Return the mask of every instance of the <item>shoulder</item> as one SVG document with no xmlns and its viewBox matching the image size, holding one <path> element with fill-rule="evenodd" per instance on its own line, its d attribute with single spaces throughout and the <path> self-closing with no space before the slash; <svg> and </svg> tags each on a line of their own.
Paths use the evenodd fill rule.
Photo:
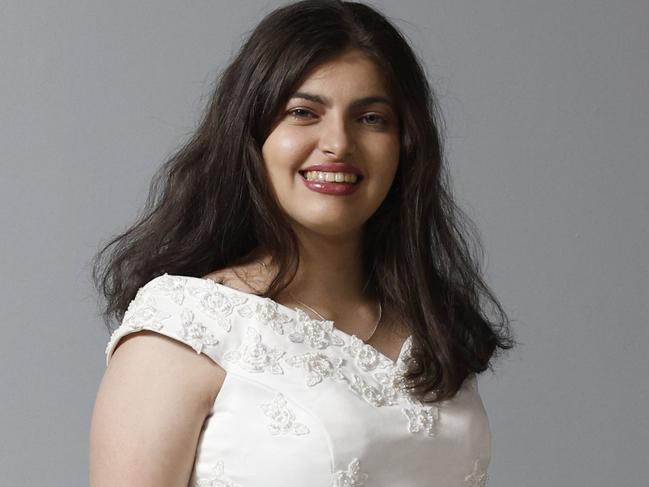
<svg viewBox="0 0 649 487">
<path fill-rule="evenodd" d="M 158 333 L 142 330 L 124 337 L 116 348 L 99 387 L 93 410 L 90 436 L 91 476 L 94 480 L 113 485 L 128 478 L 139 485 L 181 485 L 190 475 L 196 447 L 204 420 L 208 415 L 225 378 L 225 373 L 203 355 L 198 355 L 183 344 Z M 164 466 L 154 459 L 165 457 Z"/>
<path fill-rule="evenodd" d="M 266 277 L 261 272 L 258 265 L 253 263 L 245 265 L 228 267 L 214 271 L 204 276 L 203 279 L 207 279 L 224 285 L 237 290 L 248 293 L 257 294 L 261 293 L 266 286 Z"/>
<path fill-rule="evenodd" d="M 201 277 L 196 277 L 164 274 L 153 279 L 140 288 L 125 313 L 121 324 L 112 334 L 106 347 L 106 366 L 110 361 L 113 353 L 122 338 L 146 329 L 177 341 L 193 349 L 196 354 L 204 354 L 226 371 L 241 365 L 235 358 L 240 351 L 246 347 L 252 337 L 269 335 L 269 328 L 281 335 L 285 325 L 293 318 L 275 302 L 267 298 L 237 288 L 232 284 L 243 283 L 236 279 L 226 280 L 233 275 L 227 270 Z M 274 340 L 271 332 L 266 340 Z M 226 284 L 219 282 L 224 276 Z"/>
<path fill-rule="evenodd" d="M 195 384 L 201 384 L 208 398 L 215 398 L 228 370 L 223 364 L 223 348 L 237 343 L 239 334 L 232 334 L 233 319 L 229 311 L 238 298 L 212 281 L 194 277 L 163 274 L 153 279 L 140 288 L 125 313 L 121 323 L 113 332 L 106 346 L 106 367 L 120 354 L 120 362 L 128 364 L 123 370 L 141 370 L 142 364 L 153 364 L 164 377 L 186 377 Z"/>
<path fill-rule="evenodd" d="M 140 288 L 125 313 L 121 324 L 112 334 L 105 351 L 107 366 L 113 353 L 122 338 L 143 330 L 147 330 L 167 337 L 189 347 L 197 354 L 204 354 L 225 370 L 229 369 L 222 363 L 227 351 L 238 348 L 245 338 L 246 330 L 252 326 L 259 328 L 259 307 L 263 307 L 266 302 L 244 291 L 234 288 L 231 279 L 226 286 L 218 282 L 223 277 L 228 277 L 228 271 L 201 277 L 184 276 L 164 274 L 153 279 Z"/>
<path fill-rule="evenodd" d="M 226 371 L 206 355 L 195 353 L 186 343 L 152 330 L 143 329 L 126 335 L 115 343 L 107 370 L 107 374 L 117 375 L 121 377 L 120 383 L 124 384 L 126 379 L 135 386 L 149 387 L 153 386 L 156 391 L 166 390 L 185 397 L 196 402 L 196 407 L 205 413 L 209 410 L 225 378 Z"/>
<path fill-rule="evenodd" d="M 106 366 L 122 377 L 129 373 L 129 380 L 137 381 L 139 376 L 145 383 L 151 380 L 148 376 L 165 377 L 166 387 L 178 388 L 178 384 L 173 383 L 173 378 L 183 378 L 183 387 L 195 386 L 201 404 L 213 403 L 225 378 L 227 368 L 223 362 L 223 348 L 234 346 L 238 341 L 236 334 L 230 333 L 233 325 L 227 310 L 237 299 L 213 282 L 194 277 L 164 274 L 151 280 L 141 287 L 129 304 L 121 323 L 113 332 L 106 346 Z M 119 364 L 112 365 L 115 359 Z"/>
</svg>

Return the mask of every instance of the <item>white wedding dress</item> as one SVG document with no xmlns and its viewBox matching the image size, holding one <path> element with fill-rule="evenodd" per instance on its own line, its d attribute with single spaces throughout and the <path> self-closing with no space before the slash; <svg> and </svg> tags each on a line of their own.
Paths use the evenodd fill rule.
<svg viewBox="0 0 649 487">
<path fill-rule="evenodd" d="M 300 309 L 287 307 L 270 299 L 237 290 L 208 279 L 164 274 L 151 280 L 137 292 L 120 325 L 112 335 L 106 349 L 106 364 L 119 340 L 127 334 L 149 329 L 189 345 L 198 353 L 204 353 L 227 371 L 226 379 L 201 430 L 190 486 L 218 487 L 480 487 L 486 485 L 491 442 L 488 420 L 478 389 L 475 374 L 467 378 L 457 395 L 449 401 L 432 405 L 422 404 L 407 394 L 399 380 L 413 337 L 407 337 L 396 363 L 355 336 L 337 329 L 332 321 L 314 320 Z"/>
</svg>

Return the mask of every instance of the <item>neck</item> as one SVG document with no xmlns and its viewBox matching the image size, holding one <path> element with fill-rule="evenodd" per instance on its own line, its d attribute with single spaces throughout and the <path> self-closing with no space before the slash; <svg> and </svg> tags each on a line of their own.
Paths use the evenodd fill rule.
<svg viewBox="0 0 649 487">
<path fill-rule="evenodd" d="M 283 302 L 293 302 L 291 295 L 317 309 L 319 313 L 335 321 L 345 319 L 349 317 L 376 313 L 376 300 L 371 295 L 366 286 L 368 276 L 364 273 L 362 259 L 362 234 L 360 230 L 351 235 L 339 235 L 328 237 L 313 234 L 304 229 L 297 230 L 300 248 L 300 264 L 295 277 L 283 295 Z M 260 259 L 268 264 L 267 257 Z"/>
</svg>

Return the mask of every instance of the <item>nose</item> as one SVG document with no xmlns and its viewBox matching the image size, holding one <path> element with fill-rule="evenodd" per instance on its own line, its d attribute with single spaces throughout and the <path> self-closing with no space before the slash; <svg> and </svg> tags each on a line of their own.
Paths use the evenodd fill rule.
<svg viewBox="0 0 649 487">
<path fill-rule="evenodd" d="M 342 117 L 337 117 L 332 115 L 321 123 L 322 131 L 319 145 L 322 152 L 326 154 L 331 154 L 337 159 L 344 159 L 350 156 L 353 152 L 355 148 L 355 144 L 354 135 L 347 125 L 347 121 Z"/>
</svg>

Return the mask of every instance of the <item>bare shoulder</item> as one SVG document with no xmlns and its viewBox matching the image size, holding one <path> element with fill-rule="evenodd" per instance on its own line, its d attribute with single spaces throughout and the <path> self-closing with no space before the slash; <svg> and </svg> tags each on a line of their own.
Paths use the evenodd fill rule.
<svg viewBox="0 0 649 487">
<path fill-rule="evenodd" d="M 198 353 L 183 343 L 154 332 L 144 330 L 128 334 L 120 340 L 101 381 L 93 409 L 90 437 L 90 480 L 93 487 L 120 485 L 154 485 L 162 487 L 184 485 L 189 481 L 194 457 L 203 423 L 212 406 L 212 399 L 222 384 L 225 374 L 206 356 Z"/>
<path fill-rule="evenodd" d="M 229 267 L 215 271 L 203 276 L 204 279 L 209 279 L 227 286 L 244 292 L 258 294 L 263 290 L 266 284 L 259 265 L 254 263 L 245 265 Z"/>
<path fill-rule="evenodd" d="M 199 407 L 209 410 L 224 380 L 226 372 L 222 367 L 205 354 L 197 354 L 189 345 L 161 334 L 146 329 L 135 333 L 130 333 L 122 338 L 116 346 L 107 370 L 105 374 L 122 375 L 128 374 L 133 378 L 133 372 L 137 372 L 143 380 L 147 379 L 146 374 L 151 373 L 168 381 L 166 386 L 172 388 L 182 388 L 185 393 L 199 401 Z"/>
</svg>

